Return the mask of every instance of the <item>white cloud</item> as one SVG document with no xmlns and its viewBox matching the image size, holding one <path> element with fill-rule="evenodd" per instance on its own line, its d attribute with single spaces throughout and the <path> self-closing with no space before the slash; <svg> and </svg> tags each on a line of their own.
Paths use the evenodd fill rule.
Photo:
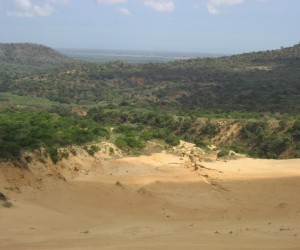
<svg viewBox="0 0 300 250">
<path fill-rule="evenodd" d="M 116 4 L 123 3 L 127 2 L 127 0 L 97 0 L 95 1 L 99 4 Z"/>
<path fill-rule="evenodd" d="M 15 0 L 13 1 L 16 8 L 16 10 L 14 11 L 9 11 L 8 10 L 7 15 L 11 16 L 22 17 L 33 17 L 38 16 L 42 17 L 49 16 L 54 12 L 54 8 L 50 5 L 47 3 L 45 3 L 41 5 L 34 4 L 31 0 Z"/>
<path fill-rule="evenodd" d="M 41 16 L 41 17 L 45 16 L 49 16 L 53 13 L 54 9 L 53 7 L 48 4 L 45 4 L 41 6 L 37 5 L 33 5 L 32 9 L 32 13 L 37 16 Z"/>
<path fill-rule="evenodd" d="M 209 0 L 209 3 L 213 5 L 231 5 L 240 4 L 244 2 L 244 0 Z"/>
<path fill-rule="evenodd" d="M 208 0 L 207 6 L 209 14 L 216 15 L 221 13 L 218 7 L 224 5 L 235 5 L 244 3 L 245 0 Z"/>
<path fill-rule="evenodd" d="M 209 13 L 213 15 L 215 15 L 220 14 L 220 11 L 214 6 L 210 4 L 207 5 L 208 11 Z"/>
<path fill-rule="evenodd" d="M 156 11 L 161 12 L 173 12 L 175 8 L 174 4 L 172 0 L 144 0 L 144 5 L 153 9 Z"/>
<path fill-rule="evenodd" d="M 36 17 L 36 16 L 40 17 L 44 17 L 52 15 L 55 10 L 53 6 L 53 5 L 58 4 L 66 4 L 70 3 L 71 0 L 44 0 L 42 4 L 40 0 L 39 3 L 40 4 L 36 4 L 34 0 L 13 0 L 14 5 L 16 9 L 13 11 L 7 11 L 7 15 L 9 16 L 22 17 Z"/>
<path fill-rule="evenodd" d="M 32 4 L 30 0 L 14 0 L 14 4 L 15 4 L 17 8 L 27 10 L 31 8 L 32 6 Z"/>
<path fill-rule="evenodd" d="M 130 11 L 126 8 L 119 8 L 118 11 L 123 14 L 127 16 L 131 16 L 132 15 Z"/>
<path fill-rule="evenodd" d="M 66 4 L 70 3 L 71 0 L 48 0 L 46 1 L 52 3 L 57 4 Z"/>
</svg>

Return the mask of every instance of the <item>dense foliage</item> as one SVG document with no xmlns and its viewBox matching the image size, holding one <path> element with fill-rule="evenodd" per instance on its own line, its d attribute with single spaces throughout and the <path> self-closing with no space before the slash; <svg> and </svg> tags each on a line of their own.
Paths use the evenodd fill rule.
<svg viewBox="0 0 300 250">
<path fill-rule="evenodd" d="M 287 48 L 271 51 L 250 53 L 221 58 L 202 58 L 176 61 L 163 64 L 151 63 L 140 65 L 127 64 L 120 61 L 102 64 L 73 61 L 44 46 L 28 44 L 0 44 L 0 130 L 0 159 L 18 159 L 24 150 L 34 150 L 41 147 L 46 148 L 54 163 L 60 159 L 58 148 L 74 144 L 84 144 L 100 137 L 109 137 L 108 132 L 104 127 L 114 128 L 110 140 L 121 148 L 130 152 L 141 150 L 149 140 L 158 140 L 168 145 L 179 145 L 179 139 L 183 139 L 205 148 L 208 144 L 213 143 L 221 147 L 220 157 L 232 150 L 258 157 L 275 158 L 300 157 L 300 124 L 299 120 L 300 104 L 300 44 Z M 85 150 L 92 156 L 99 148 L 86 145 Z M 18 109 L 7 109 L 11 106 L 18 106 Z"/>
<path fill-rule="evenodd" d="M 103 101 L 119 102 L 126 101 L 145 107 L 150 107 L 154 106 L 217 109 L 236 111 L 295 113 L 300 112 L 300 44 L 293 47 L 271 51 L 251 53 L 219 58 L 202 58 L 186 60 L 181 60 L 163 64 L 155 63 L 149 63 L 141 65 L 133 65 L 120 62 L 115 62 L 103 64 L 97 64 L 81 62 L 72 62 L 50 70 L 33 72 L 29 75 L 24 72 L 23 66 L 18 70 L 6 68 L 5 72 L 0 74 L 0 91 L 14 93 L 20 95 L 29 95 L 47 98 L 51 100 L 66 103 L 91 104 Z"/>
<path fill-rule="evenodd" d="M 93 108 L 89 110 L 88 116 L 95 121 L 108 126 L 115 126 L 114 133 L 122 135 L 116 142 L 119 147 L 126 148 L 141 148 L 144 142 L 153 139 L 158 139 L 162 140 L 168 144 L 174 146 L 179 144 L 179 138 L 195 143 L 198 146 L 203 148 L 212 143 L 218 145 L 226 151 L 231 150 L 241 153 L 245 153 L 255 157 L 268 158 L 300 157 L 300 121 L 291 116 L 267 115 L 252 113 L 223 113 L 222 116 L 219 112 L 206 114 L 202 112 L 162 111 L 158 111 L 128 107 L 113 107 L 107 106 L 105 107 Z"/>
<path fill-rule="evenodd" d="M 98 124 L 90 120 L 71 117 L 63 117 L 53 113 L 43 112 L 33 112 L 9 110 L 0 113 L 0 159 L 19 159 L 23 150 L 33 150 L 41 148 L 46 148 L 55 162 L 58 147 L 65 147 L 74 144 L 78 144 L 80 145 L 95 140 L 96 138 L 108 136 L 108 131 Z"/>
</svg>

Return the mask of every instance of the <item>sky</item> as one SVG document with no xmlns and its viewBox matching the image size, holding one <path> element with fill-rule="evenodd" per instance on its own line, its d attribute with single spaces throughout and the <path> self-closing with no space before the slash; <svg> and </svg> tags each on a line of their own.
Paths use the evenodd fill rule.
<svg viewBox="0 0 300 250">
<path fill-rule="evenodd" d="M 300 42 L 300 0 L 0 0 L 0 43 L 27 42 L 43 44 L 55 48 L 79 48 L 102 49 L 169 51 L 208 53 L 220 53 L 229 54 L 274 49 L 291 46 Z"/>
</svg>

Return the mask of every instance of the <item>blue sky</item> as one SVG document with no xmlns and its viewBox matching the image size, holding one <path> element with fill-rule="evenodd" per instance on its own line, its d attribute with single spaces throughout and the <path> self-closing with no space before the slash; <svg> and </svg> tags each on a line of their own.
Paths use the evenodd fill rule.
<svg viewBox="0 0 300 250">
<path fill-rule="evenodd" d="M 0 0 L 0 42 L 25 42 L 40 43 L 56 48 L 87 48 L 172 51 L 215 53 L 236 53 L 280 48 L 293 45 L 300 42 L 300 0 Z"/>
</svg>

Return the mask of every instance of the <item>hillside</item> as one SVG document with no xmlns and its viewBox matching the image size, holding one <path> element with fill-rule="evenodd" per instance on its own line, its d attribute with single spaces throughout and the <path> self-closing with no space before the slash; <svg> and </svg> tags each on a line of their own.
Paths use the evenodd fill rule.
<svg viewBox="0 0 300 250">
<path fill-rule="evenodd" d="M 87 104 L 97 103 L 102 101 L 121 102 L 125 100 L 140 106 L 154 107 L 153 106 L 177 107 L 177 106 L 189 109 L 214 109 L 259 112 L 286 113 L 296 114 L 300 112 L 300 44 L 293 47 L 270 51 L 250 53 L 218 58 L 202 58 L 176 61 L 164 64 L 154 63 L 149 63 L 141 65 L 132 65 L 117 61 L 103 64 L 99 64 L 80 62 L 73 62 L 42 73 L 36 73 L 26 77 L 21 76 L 13 78 L 10 76 L 10 83 L 0 81 L 0 91 L 10 92 L 20 95 L 29 95 L 47 98 L 51 100 L 68 103 Z M 47 53 L 43 52 L 41 57 Z"/>
<path fill-rule="evenodd" d="M 267 158 L 295 158 L 300 156 L 299 132 L 300 92 L 300 44 L 291 47 L 272 51 L 250 53 L 218 58 L 200 58 L 188 60 L 181 60 L 163 64 L 151 63 L 140 65 L 127 64 L 119 61 L 102 64 L 74 61 L 59 65 L 59 58 L 54 65 L 41 68 L 32 67 L 19 63 L 9 63 L 7 58 L 0 63 L 11 66 L 6 68 L 0 67 L 0 102 L 1 116 L 0 139 L 1 143 L 0 154 L 1 159 L 20 159 L 24 151 L 35 150 L 42 147 L 57 155 L 59 147 L 67 147 L 73 144 L 82 145 L 100 140 L 99 133 L 105 130 L 105 138 L 131 154 L 141 153 L 147 146 L 149 141 L 159 141 L 163 147 L 176 146 L 181 139 L 195 143 L 206 150 L 211 143 L 217 146 L 221 156 L 226 155 L 232 150 L 256 157 Z M 42 52 L 36 57 L 31 57 L 32 61 L 46 57 L 45 61 L 55 58 L 46 56 L 51 49 L 40 46 Z M 36 45 L 26 45 L 23 52 L 15 52 L 26 58 Z M 55 129 L 48 126 L 55 123 Z M 84 133 L 88 134 L 83 141 Z"/>
<path fill-rule="evenodd" d="M 16 64 L 29 66 L 33 66 L 42 67 L 60 64 L 70 62 L 69 58 L 50 48 L 42 45 L 27 43 L 0 43 L 0 62 L 3 63 Z"/>
</svg>

